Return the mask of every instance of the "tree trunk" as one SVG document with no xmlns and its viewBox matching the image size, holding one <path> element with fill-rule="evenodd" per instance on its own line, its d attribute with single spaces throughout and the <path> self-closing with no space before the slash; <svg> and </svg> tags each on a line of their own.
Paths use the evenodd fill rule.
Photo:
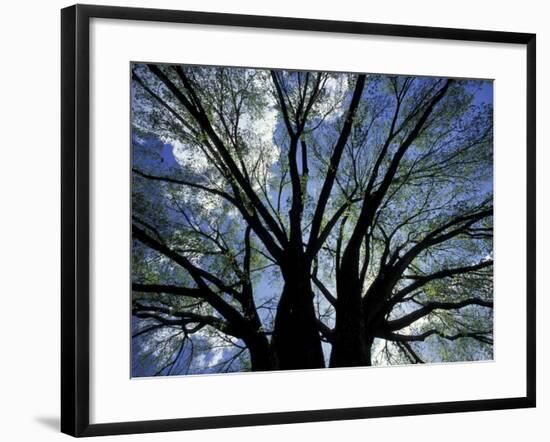
<svg viewBox="0 0 550 442">
<path fill-rule="evenodd" d="M 251 369 L 253 371 L 266 371 L 277 370 L 276 360 L 271 347 L 266 337 L 263 333 L 258 333 L 256 336 L 248 338 L 244 340 L 250 353 Z"/>
<path fill-rule="evenodd" d="M 343 255 L 341 263 L 337 273 L 337 288 L 336 317 L 330 363 L 330 367 L 349 367 L 370 365 L 370 348 L 372 344 L 366 338 L 366 324 L 363 311 L 362 292 L 363 288 L 359 272 L 360 241 L 350 242 Z"/>
<path fill-rule="evenodd" d="M 301 259 L 288 259 L 288 265 L 283 267 L 282 271 L 284 280 L 284 286 L 277 310 L 272 344 L 279 369 L 285 370 L 292 369 L 325 368 L 320 336 L 318 330 L 313 301 L 313 292 L 311 288 L 309 266 Z"/>
<path fill-rule="evenodd" d="M 336 308 L 336 321 L 330 363 L 330 367 L 342 367 L 365 366 L 371 364 L 370 355 L 370 349 L 372 342 L 368 342 L 365 325 L 365 320 L 362 307 L 361 288 L 358 281 L 352 278 L 344 271 L 340 275 L 337 281 L 337 288 L 338 294 Z"/>
</svg>

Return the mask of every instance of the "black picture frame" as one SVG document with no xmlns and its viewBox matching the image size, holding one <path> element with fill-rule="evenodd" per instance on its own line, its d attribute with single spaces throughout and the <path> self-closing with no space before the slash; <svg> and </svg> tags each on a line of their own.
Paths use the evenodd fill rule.
<svg viewBox="0 0 550 442">
<path fill-rule="evenodd" d="M 536 38 L 535 34 L 350 22 L 294 18 L 87 5 L 76 5 L 61 10 L 61 223 L 62 238 L 61 247 L 61 431 L 77 437 L 276 424 L 475 411 L 535 407 L 536 399 L 535 308 L 536 249 L 535 200 L 536 138 Z M 524 397 L 352 408 L 299 411 L 142 421 L 90 424 L 89 414 L 90 304 L 90 166 L 89 77 L 90 55 L 90 18 L 167 22 L 201 25 L 213 25 L 401 37 L 459 40 L 467 42 L 511 43 L 525 46 L 527 54 L 526 132 L 527 160 L 527 246 L 526 373 L 526 393 Z"/>
</svg>

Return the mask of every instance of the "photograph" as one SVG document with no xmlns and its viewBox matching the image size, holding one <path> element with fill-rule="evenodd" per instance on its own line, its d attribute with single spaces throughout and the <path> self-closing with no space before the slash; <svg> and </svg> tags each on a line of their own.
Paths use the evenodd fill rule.
<svg viewBox="0 0 550 442">
<path fill-rule="evenodd" d="M 4 411 L 0 440 L 58 442 L 78 437 L 113 442 L 181 442 L 184 437 L 202 442 L 336 442 L 348 435 L 391 442 L 538 441 L 549 432 L 550 382 L 539 382 L 549 360 L 550 325 L 544 319 L 550 307 L 545 269 L 550 261 L 549 207 L 550 155 L 542 149 L 549 136 L 550 87 L 543 88 L 550 68 L 550 24 L 543 2 L 485 2 L 465 0 L 450 10 L 436 0 L 377 2 L 206 0 L 101 0 L 102 4 L 33 1 L 6 3 L 1 31 L 6 68 L 2 69 L 3 139 L 2 207 L 3 290 L 1 404 Z"/>
<path fill-rule="evenodd" d="M 405 20 L 351 7 L 336 15 L 278 4 L 265 10 L 202 10 L 202 4 L 187 10 L 91 5 L 72 5 L 61 10 L 61 233 L 61 432 L 80 437 L 329 422 L 327 440 L 342 434 L 337 421 L 370 419 L 368 434 L 387 438 L 386 418 L 407 419 L 408 426 L 397 426 L 397 439 L 416 434 L 430 440 L 452 427 L 493 438 L 495 428 L 507 436 L 533 423 L 526 417 L 520 426 L 501 427 L 505 410 L 537 407 L 537 221 L 537 28 L 534 18 L 514 26 L 518 13 L 495 19 L 493 9 L 476 9 L 474 16 L 462 8 L 440 22 L 425 20 L 424 12 Z M 461 415 L 494 411 L 494 424 L 480 426 Z"/>
<path fill-rule="evenodd" d="M 292 69 L 179 64 L 133 61 L 129 65 L 131 181 L 131 343 L 131 378 L 427 364 L 474 363 L 493 361 L 493 183 L 493 78 L 454 78 L 388 73 L 309 71 Z"/>
</svg>

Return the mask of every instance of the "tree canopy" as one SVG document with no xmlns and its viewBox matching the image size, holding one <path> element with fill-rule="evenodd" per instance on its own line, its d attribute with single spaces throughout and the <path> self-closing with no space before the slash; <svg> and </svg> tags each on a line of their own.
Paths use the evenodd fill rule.
<svg viewBox="0 0 550 442">
<path fill-rule="evenodd" d="M 493 260 L 492 85 L 491 81 L 404 76 L 133 63 L 132 68 L 132 376 L 142 376 L 382 365 L 491 359 L 493 350 Z"/>
</svg>

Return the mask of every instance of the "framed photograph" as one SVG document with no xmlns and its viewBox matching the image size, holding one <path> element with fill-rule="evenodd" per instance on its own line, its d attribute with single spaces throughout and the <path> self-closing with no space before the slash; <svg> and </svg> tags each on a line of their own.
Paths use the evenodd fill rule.
<svg viewBox="0 0 550 442">
<path fill-rule="evenodd" d="M 535 407 L 535 34 L 165 10 L 79 5 L 62 9 L 62 432 L 75 436 L 88 436 Z"/>
</svg>

